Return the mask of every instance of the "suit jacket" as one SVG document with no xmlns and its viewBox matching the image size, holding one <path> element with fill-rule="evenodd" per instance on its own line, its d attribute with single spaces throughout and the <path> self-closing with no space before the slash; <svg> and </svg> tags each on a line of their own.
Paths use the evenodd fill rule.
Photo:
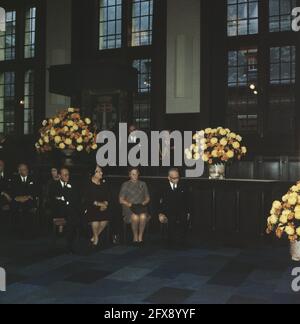
<svg viewBox="0 0 300 324">
<path fill-rule="evenodd" d="M 63 187 L 60 181 L 52 183 L 49 190 L 49 202 L 53 218 L 65 218 L 68 222 L 73 221 L 78 219 L 79 215 L 80 199 L 77 188 L 72 184 L 68 183 L 66 187 Z"/>
<path fill-rule="evenodd" d="M 162 187 L 160 195 L 159 212 L 167 216 L 169 221 L 176 220 L 174 221 L 186 220 L 188 214 L 190 214 L 189 192 L 185 185 L 181 182 L 178 183 L 176 190 L 173 190 L 168 180 Z"/>
<path fill-rule="evenodd" d="M 0 175 L 0 194 L 3 192 L 11 196 L 12 183 L 12 179 L 4 172 L 4 176 L 2 178 Z M 3 205 L 4 205 L 9 203 L 6 198 L 7 197 L 1 196 L 0 199 L 0 204 Z"/>
<path fill-rule="evenodd" d="M 17 203 L 15 200 L 14 203 L 16 205 L 21 205 L 27 208 L 32 208 L 36 207 L 38 192 L 37 188 L 36 183 L 32 176 L 29 175 L 27 178 L 26 183 L 23 183 L 22 180 L 21 176 L 17 175 L 19 176 L 14 177 L 12 181 L 11 190 L 11 197 L 13 200 L 17 197 L 22 196 L 32 196 L 33 200 L 29 200 L 29 201 L 23 204 Z"/>
</svg>

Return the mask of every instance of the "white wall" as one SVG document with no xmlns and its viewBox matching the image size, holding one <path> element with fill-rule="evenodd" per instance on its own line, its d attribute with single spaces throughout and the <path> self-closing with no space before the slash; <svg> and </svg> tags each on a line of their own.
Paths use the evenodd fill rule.
<svg viewBox="0 0 300 324">
<path fill-rule="evenodd" d="M 167 33 L 167 101 L 166 105 L 168 114 L 192 113 L 200 113 L 200 0 L 168 0 Z"/>
<path fill-rule="evenodd" d="M 68 64 L 71 63 L 71 0 L 47 0 L 47 33 L 46 38 L 47 42 L 46 53 L 46 63 L 47 67 L 46 76 L 46 116 L 49 117 L 70 105 L 70 98 L 49 93 L 49 75 L 48 68 L 52 65 Z"/>
</svg>

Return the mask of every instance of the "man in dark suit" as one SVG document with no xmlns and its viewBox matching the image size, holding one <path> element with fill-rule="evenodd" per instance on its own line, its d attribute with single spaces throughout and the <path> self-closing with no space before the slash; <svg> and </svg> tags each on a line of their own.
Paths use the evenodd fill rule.
<svg viewBox="0 0 300 324">
<path fill-rule="evenodd" d="M 78 231 L 79 221 L 79 209 L 80 205 L 79 202 L 80 198 L 78 192 L 76 188 L 70 181 L 70 171 L 66 168 L 62 168 L 59 173 L 60 180 L 52 184 L 49 191 L 49 198 L 51 209 L 52 214 L 54 219 L 65 219 L 66 223 L 66 235 L 69 252 L 74 252 L 74 245 Z"/>
<path fill-rule="evenodd" d="M 12 181 L 11 192 L 13 203 L 12 201 L 13 210 L 14 214 L 17 219 L 17 225 L 22 235 L 28 237 L 31 233 L 32 217 L 34 216 L 37 210 L 37 189 L 36 184 L 32 176 L 30 175 L 28 165 L 21 163 L 18 168 L 18 174 Z"/>
<path fill-rule="evenodd" d="M 159 219 L 160 223 L 168 226 L 168 237 L 170 245 L 177 245 L 181 246 L 185 245 L 189 219 L 190 219 L 190 214 L 189 193 L 187 189 L 181 181 L 179 171 L 178 169 L 170 169 L 168 176 L 168 181 L 163 185 L 162 190 L 160 196 L 159 215 Z"/>
</svg>

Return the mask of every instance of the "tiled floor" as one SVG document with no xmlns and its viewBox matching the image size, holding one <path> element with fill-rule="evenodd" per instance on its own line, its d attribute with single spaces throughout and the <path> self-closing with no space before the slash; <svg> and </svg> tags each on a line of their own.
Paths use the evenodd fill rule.
<svg viewBox="0 0 300 324">
<path fill-rule="evenodd" d="M 7 293 L 0 293 L 0 303 L 68 303 L 139 304 L 143 303 L 168 304 L 230 303 L 234 304 L 247 303 L 300 303 L 300 293 L 293 292 L 291 288 L 292 277 L 291 273 L 293 268 L 300 265 L 290 261 L 287 248 L 273 248 L 269 247 L 243 250 L 212 246 L 204 246 L 195 247 L 184 250 L 169 250 L 161 247 L 157 244 L 149 244 L 142 249 L 132 247 L 120 246 L 98 251 L 85 256 L 77 256 L 64 254 L 61 248 L 62 242 L 54 244 L 52 239 L 40 239 L 32 241 L 17 241 L 11 242 L 2 238 L 0 242 L 0 266 L 5 267 L 8 277 Z"/>
</svg>

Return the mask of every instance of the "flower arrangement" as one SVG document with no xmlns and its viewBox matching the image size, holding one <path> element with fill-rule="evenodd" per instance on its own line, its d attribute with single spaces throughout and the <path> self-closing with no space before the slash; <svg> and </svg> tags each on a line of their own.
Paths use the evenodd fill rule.
<svg viewBox="0 0 300 324">
<path fill-rule="evenodd" d="M 186 149 L 185 153 L 187 158 L 191 160 L 191 159 L 198 160 L 201 158 L 205 162 L 211 165 L 223 163 L 224 164 L 235 159 L 241 160 L 243 156 L 247 154 L 247 148 L 241 144 L 242 142 L 242 137 L 232 132 L 227 128 L 218 127 L 217 129 L 208 128 L 204 130 L 200 131 L 195 134 L 193 138 L 196 143 L 192 144 L 190 148 Z"/>
<path fill-rule="evenodd" d="M 97 149 L 95 130 L 90 119 L 81 117 L 79 109 L 69 108 L 66 110 L 61 112 L 52 118 L 42 121 L 42 127 L 40 130 L 40 138 L 36 144 L 37 151 L 42 153 L 52 151 L 53 149 L 66 150 L 70 150 L 80 152 L 85 151 L 89 153 L 93 150 Z"/>
<path fill-rule="evenodd" d="M 287 194 L 282 197 L 282 201 L 274 201 L 270 212 L 270 216 L 267 221 L 267 234 L 271 234 L 273 231 L 280 240 L 285 234 L 292 243 L 300 241 L 300 182 L 295 185 L 291 187 Z"/>
</svg>

